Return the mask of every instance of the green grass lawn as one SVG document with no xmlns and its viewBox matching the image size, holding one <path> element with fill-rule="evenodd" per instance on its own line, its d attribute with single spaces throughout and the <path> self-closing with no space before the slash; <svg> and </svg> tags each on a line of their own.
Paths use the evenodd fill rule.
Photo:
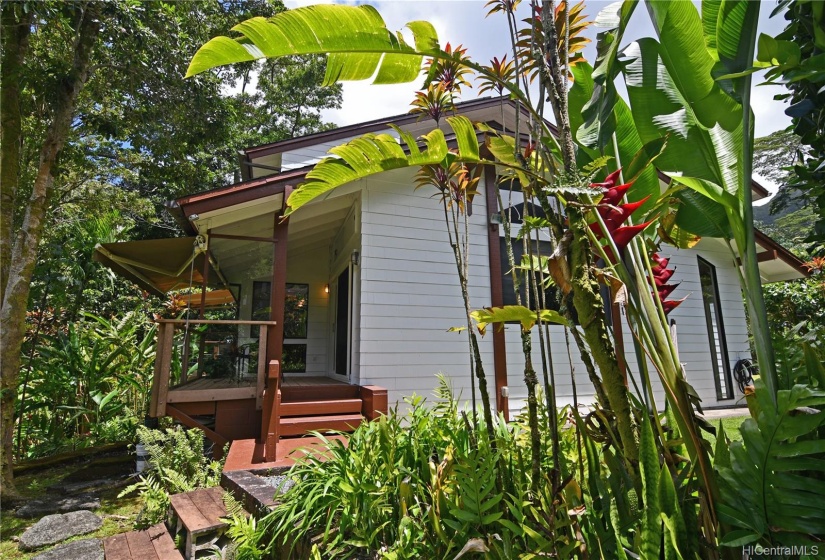
<svg viewBox="0 0 825 560">
<path fill-rule="evenodd" d="M 721 421 L 724 430 L 728 438 L 732 441 L 741 441 L 742 437 L 739 431 L 739 427 L 745 419 L 749 418 L 749 416 L 746 412 L 744 415 L 711 420 L 710 423 L 716 428 L 718 433 L 719 426 Z M 711 449 L 715 449 L 716 440 L 716 436 L 703 431 L 704 437 L 711 443 Z"/>
</svg>

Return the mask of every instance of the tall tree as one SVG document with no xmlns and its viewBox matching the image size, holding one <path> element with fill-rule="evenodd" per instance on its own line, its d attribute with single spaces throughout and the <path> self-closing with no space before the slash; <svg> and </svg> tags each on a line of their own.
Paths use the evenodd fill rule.
<svg viewBox="0 0 825 560">
<path fill-rule="evenodd" d="M 238 0 L 177 2 L 117 0 L 54 2 L 3 2 L 2 135 L 2 231 L 0 238 L 2 309 L 2 453 L 3 494 L 13 495 L 11 456 L 14 413 L 27 306 L 38 252 L 51 228 L 43 229 L 59 212 L 60 219 L 84 217 L 78 208 L 118 208 L 136 227 L 136 236 L 174 234 L 176 227 L 161 209 L 167 199 L 229 183 L 237 166 L 237 150 L 244 146 L 286 138 L 323 128 L 320 110 L 340 104 L 340 86 L 319 89 L 313 78 L 324 71 L 324 58 L 314 58 L 299 68 L 278 67 L 265 74 L 259 65 L 246 65 L 194 80 L 183 80 L 186 62 L 198 46 L 217 33 L 226 33 L 239 19 L 271 15 L 284 10 L 281 0 Z M 244 83 L 260 73 L 258 91 L 238 91 L 223 84 Z M 300 104 L 287 104 L 275 94 L 289 90 Z M 144 200 L 148 199 L 158 212 L 146 212 Z"/>
<path fill-rule="evenodd" d="M 68 63 L 53 94 L 45 136 L 40 144 L 37 170 L 22 218 L 22 224 L 12 242 L 14 212 L 18 206 L 17 197 L 21 195 L 20 173 L 4 175 L 4 197 L 9 205 L 8 210 L 4 210 L 2 280 L 2 306 L 0 310 L 0 344 L 2 383 L 2 455 L 0 459 L 2 474 L 2 493 L 8 497 L 15 493 L 11 463 L 14 408 L 30 281 L 54 183 L 54 166 L 66 141 L 75 111 L 78 95 L 89 77 L 91 56 L 100 28 L 100 4 L 93 2 L 70 3 L 60 7 L 61 26 L 67 34 L 66 40 L 71 48 Z M 32 5 L 7 3 L 3 5 L 3 28 L 17 39 L 4 50 L 4 57 L 12 61 L 12 70 L 2 76 L 3 100 L 18 101 L 12 108 L 3 103 L 3 111 L 10 110 L 14 116 L 9 119 L 3 118 L 1 164 L 4 169 L 17 170 L 19 164 L 15 161 L 22 139 L 22 129 L 20 125 L 20 70 L 28 48 L 28 33 L 20 28 L 30 26 Z M 5 255 L 7 246 L 11 248 L 9 256 Z"/>
<path fill-rule="evenodd" d="M 790 105 L 785 111 L 792 119 L 792 130 L 799 138 L 799 146 L 796 152 L 797 160 L 794 164 L 792 177 L 787 186 L 781 189 L 775 203 L 777 208 L 800 196 L 813 204 L 818 219 L 809 240 L 821 243 L 825 240 L 825 89 L 823 85 L 825 74 L 825 4 L 816 1 L 794 0 L 782 0 L 774 14 L 785 8 L 784 16 L 788 23 L 784 31 L 774 39 L 766 36 L 760 37 L 759 60 L 765 63 L 777 66 L 767 73 L 768 80 L 783 83 L 788 92 L 777 95 L 775 99 L 788 101 Z"/>
</svg>

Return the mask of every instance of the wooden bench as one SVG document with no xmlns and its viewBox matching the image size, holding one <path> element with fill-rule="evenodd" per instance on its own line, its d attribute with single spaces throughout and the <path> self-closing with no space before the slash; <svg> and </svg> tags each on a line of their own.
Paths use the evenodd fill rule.
<svg viewBox="0 0 825 560">
<path fill-rule="evenodd" d="M 171 496 L 170 522 L 175 524 L 175 536 L 183 529 L 186 533 L 186 540 L 184 556 L 185 560 L 194 560 L 198 551 L 208 548 L 215 544 L 222 535 L 228 524 L 220 519 L 228 515 L 223 500 L 223 489 L 219 487 L 213 487 Z"/>
<path fill-rule="evenodd" d="M 105 560 L 182 560 L 182 556 L 176 548 L 172 539 L 163 523 L 160 523 L 142 531 L 135 531 L 113 535 L 103 540 Z"/>
</svg>

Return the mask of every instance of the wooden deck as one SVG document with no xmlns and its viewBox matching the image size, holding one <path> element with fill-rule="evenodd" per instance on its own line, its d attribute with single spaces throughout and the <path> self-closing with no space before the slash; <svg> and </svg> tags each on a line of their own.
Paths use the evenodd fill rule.
<svg viewBox="0 0 825 560">
<path fill-rule="evenodd" d="M 265 444 L 256 442 L 254 439 L 236 440 L 232 442 L 224 465 L 223 472 L 250 470 L 281 469 L 291 467 L 294 463 L 296 458 L 311 454 L 320 459 L 324 460 L 327 449 L 326 445 L 320 438 L 313 436 L 283 439 L 278 442 L 276 449 L 276 456 L 274 461 L 264 461 Z M 328 440 L 338 440 L 346 444 L 348 438 L 338 435 L 326 436 Z"/>
<path fill-rule="evenodd" d="M 167 403 L 171 404 L 178 403 L 219 401 L 245 399 L 255 399 L 257 395 L 257 378 L 234 379 L 202 377 L 169 389 Z"/>
<path fill-rule="evenodd" d="M 258 380 L 252 376 L 239 379 L 201 377 L 169 389 L 167 400 L 167 404 L 202 402 L 209 402 L 258 398 Z M 284 377 L 281 387 L 289 394 L 301 395 L 312 394 L 314 390 L 337 393 L 336 388 L 346 392 L 348 387 L 356 387 L 347 383 L 327 377 L 319 376 L 297 376 L 295 377 Z"/>
<path fill-rule="evenodd" d="M 320 376 L 287 376 L 285 375 L 282 382 L 282 387 L 304 387 L 337 385 L 340 386 L 351 386 L 348 383 L 328 377 Z"/>
</svg>

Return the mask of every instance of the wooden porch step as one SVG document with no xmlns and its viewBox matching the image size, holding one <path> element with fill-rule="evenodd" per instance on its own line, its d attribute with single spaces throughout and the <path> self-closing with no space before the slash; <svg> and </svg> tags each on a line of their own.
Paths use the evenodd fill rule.
<svg viewBox="0 0 825 560">
<path fill-rule="evenodd" d="M 182 556 L 176 548 L 172 539 L 166 528 L 165 524 L 160 523 L 145 530 L 118 534 L 107 538 L 103 540 L 105 560 L 183 560 Z"/>
<path fill-rule="evenodd" d="M 360 394 L 360 388 L 356 385 L 339 384 L 321 385 L 307 385 L 297 386 L 285 385 L 281 387 L 282 402 L 288 402 L 322 400 L 351 399 L 359 398 Z"/>
<path fill-rule="evenodd" d="M 280 421 L 280 436 L 292 436 L 303 435 L 311 431 L 317 431 L 321 432 L 328 431 L 351 431 L 358 427 L 364 419 L 361 414 L 338 414 L 340 415 L 322 416 L 310 416 L 283 418 Z"/>
<path fill-rule="evenodd" d="M 279 407 L 279 413 L 281 417 L 312 416 L 339 414 L 360 413 L 362 407 L 362 403 L 361 399 L 337 399 L 335 400 L 317 400 L 286 402 L 282 402 Z"/>
</svg>

